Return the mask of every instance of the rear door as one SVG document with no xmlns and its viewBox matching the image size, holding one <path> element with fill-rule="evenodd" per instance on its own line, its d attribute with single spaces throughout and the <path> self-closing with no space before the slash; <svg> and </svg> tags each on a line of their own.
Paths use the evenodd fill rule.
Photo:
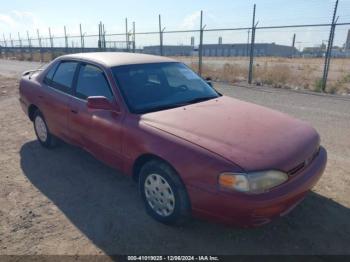
<svg viewBox="0 0 350 262">
<path fill-rule="evenodd" d="M 117 168 L 121 167 L 121 132 L 122 116 L 115 112 L 104 110 L 92 110 L 87 108 L 87 98 L 90 96 L 104 96 L 112 103 L 116 102 L 114 95 L 104 71 L 97 66 L 92 64 L 82 63 L 79 67 L 75 87 L 75 91 L 70 102 L 70 111 L 68 119 L 70 132 L 72 137 L 76 142 L 101 160 Z"/>
<path fill-rule="evenodd" d="M 43 114 L 48 125 L 50 131 L 55 135 L 62 138 L 67 138 L 68 134 L 68 118 L 70 97 L 73 91 L 73 80 L 77 69 L 78 63 L 74 61 L 61 61 L 54 64 L 45 77 L 43 83 L 44 88 L 39 95 L 39 107 Z"/>
</svg>

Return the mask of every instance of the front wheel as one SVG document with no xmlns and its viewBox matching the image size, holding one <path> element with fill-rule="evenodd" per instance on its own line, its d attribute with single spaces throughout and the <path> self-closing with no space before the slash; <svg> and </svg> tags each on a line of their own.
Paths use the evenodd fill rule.
<svg viewBox="0 0 350 262">
<path fill-rule="evenodd" d="M 42 114 L 38 109 L 34 114 L 33 122 L 34 126 L 35 133 L 37 137 L 37 138 L 41 145 L 47 148 L 51 148 L 55 146 L 57 143 L 57 139 L 50 133 L 45 120 Z"/>
<path fill-rule="evenodd" d="M 190 204 L 185 187 L 175 171 L 165 163 L 155 160 L 147 163 L 142 167 L 140 172 L 139 187 L 140 192 L 146 208 L 147 213 L 152 217 L 158 221 L 167 224 L 182 224 L 187 221 L 190 216 Z"/>
</svg>

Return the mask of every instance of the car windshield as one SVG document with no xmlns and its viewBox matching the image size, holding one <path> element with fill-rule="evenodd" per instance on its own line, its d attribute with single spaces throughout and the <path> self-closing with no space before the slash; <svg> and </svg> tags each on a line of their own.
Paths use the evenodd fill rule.
<svg viewBox="0 0 350 262">
<path fill-rule="evenodd" d="M 161 63 L 139 64 L 119 66 L 112 68 L 114 76 L 131 112 L 140 114 L 173 108 L 200 102 L 216 98 L 220 95 L 215 90 L 200 77 L 185 65 L 178 62 L 170 62 L 168 63 Z"/>
</svg>

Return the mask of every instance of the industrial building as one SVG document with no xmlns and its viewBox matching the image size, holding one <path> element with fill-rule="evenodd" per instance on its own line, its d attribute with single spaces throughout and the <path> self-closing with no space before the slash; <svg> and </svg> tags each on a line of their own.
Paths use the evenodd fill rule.
<svg viewBox="0 0 350 262">
<path fill-rule="evenodd" d="M 250 50 L 250 44 L 203 44 L 203 56 L 225 57 L 230 56 L 249 56 Z M 298 55 L 300 53 L 297 49 L 290 46 L 278 45 L 274 43 L 256 43 L 254 46 L 254 52 L 255 56 L 275 56 L 290 57 Z M 163 45 L 163 55 L 168 56 L 190 56 L 194 54 L 195 50 L 194 46 L 190 45 Z M 143 53 L 158 55 L 160 54 L 160 45 L 154 46 L 145 46 L 143 49 Z"/>
<path fill-rule="evenodd" d="M 249 56 L 250 52 L 250 44 L 203 44 L 203 56 L 227 56 Z M 290 46 L 279 45 L 274 43 L 256 43 L 254 46 L 254 56 L 271 56 L 290 57 L 298 55 L 299 51 L 295 48 Z"/>
<path fill-rule="evenodd" d="M 303 49 L 302 56 L 305 57 L 324 57 L 326 52 L 326 46 L 325 46 L 321 45 L 323 46 L 313 47 L 306 47 Z"/>
<path fill-rule="evenodd" d="M 163 55 L 166 56 L 191 56 L 195 47 L 188 45 L 163 45 L 162 49 L 163 51 Z M 156 46 L 144 46 L 142 52 L 147 54 L 160 55 L 160 46 L 158 45 L 154 45 Z"/>
</svg>

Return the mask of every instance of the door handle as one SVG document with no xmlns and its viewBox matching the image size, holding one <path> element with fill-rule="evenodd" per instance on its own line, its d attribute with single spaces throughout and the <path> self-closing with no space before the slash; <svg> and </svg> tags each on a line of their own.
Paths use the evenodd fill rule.
<svg viewBox="0 0 350 262">
<path fill-rule="evenodd" d="M 73 109 L 71 109 L 71 112 L 75 114 L 78 114 L 78 111 Z"/>
</svg>

